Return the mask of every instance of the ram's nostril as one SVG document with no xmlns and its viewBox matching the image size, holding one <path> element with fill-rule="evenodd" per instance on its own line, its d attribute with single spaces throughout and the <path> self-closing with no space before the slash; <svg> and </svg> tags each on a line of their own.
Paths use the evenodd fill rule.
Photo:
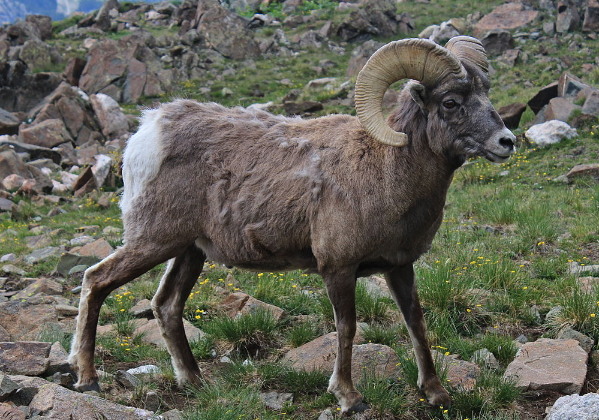
<svg viewBox="0 0 599 420">
<path fill-rule="evenodd" d="M 510 138 L 504 137 L 499 140 L 499 144 L 504 147 L 510 150 L 514 149 L 514 145 L 515 147 L 513 140 Z"/>
</svg>

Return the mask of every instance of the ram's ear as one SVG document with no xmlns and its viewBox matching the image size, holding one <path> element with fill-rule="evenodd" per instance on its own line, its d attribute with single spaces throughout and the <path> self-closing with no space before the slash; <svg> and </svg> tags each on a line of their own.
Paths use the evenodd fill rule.
<svg viewBox="0 0 599 420">
<path fill-rule="evenodd" d="M 426 113 L 425 103 L 428 94 L 426 88 L 421 84 L 417 82 L 412 81 L 409 86 L 409 91 L 414 101 L 418 104 L 422 111 Z"/>
</svg>

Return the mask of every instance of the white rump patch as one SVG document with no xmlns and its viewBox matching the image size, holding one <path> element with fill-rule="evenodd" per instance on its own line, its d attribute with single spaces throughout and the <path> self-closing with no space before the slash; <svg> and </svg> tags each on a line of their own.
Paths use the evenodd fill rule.
<svg viewBox="0 0 599 420">
<path fill-rule="evenodd" d="M 160 122 L 163 112 L 159 109 L 150 110 L 144 111 L 141 118 L 141 124 L 138 130 L 128 141 L 123 158 L 123 172 L 124 190 L 120 205 L 124 214 L 131 208 L 135 199 L 143 193 L 149 183 L 156 177 L 164 157 L 163 144 L 161 140 L 162 134 L 162 128 Z"/>
</svg>

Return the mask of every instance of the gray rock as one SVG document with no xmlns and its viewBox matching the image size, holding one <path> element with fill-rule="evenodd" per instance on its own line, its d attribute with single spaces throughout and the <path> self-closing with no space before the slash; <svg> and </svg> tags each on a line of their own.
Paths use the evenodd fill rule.
<svg viewBox="0 0 599 420">
<path fill-rule="evenodd" d="M 12 135 L 18 133 L 18 127 L 20 124 L 20 120 L 12 113 L 0 108 L 0 135 L 4 135 L 8 134 Z"/>
<path fill-rule="evenodd" d="M 55 270 L 62 276 L 67 276 L 74 267 L 81 266 L 90 267 L 100 261 L 99 257 L 89 256 L 82 256 L 70 253 L 64 253 L 61 258 Z"/>
<path fill-rule="evenodd" d="M 310 371 L 321 370 L 329 373 L 333 371 L 337 348 L 337 333 L 329 333 L 288 352 L 282 359 L 294 369 Z M 399 373 L 398 366 L 399 360 L 395 352 L 387 346 L 369 343 L 360 345 L 354 345 L 352 361 L 352 378 L 355 383 L 359 381 L 365 373 L 373 372 L 379 377 L 396 377 Z M 354 343 L 359 342 L 362 338 L 358 333 L 355 338 Z"/>
<path fill-rule="evenodd" d="M 558 3 L 558 14 L 556 22 L 556 31 L 559 33 L 566 33 L 572 30 L 578 29 L 580 22 L 580 16 L 577 10 L 577 7 L 575 2 L 571 0 L 559 0 Z"/>
<path fill-rule="evenodd" d="M 161 370 L 158 366 L 154 365 L 145 365 L 134 368 L 128 369 L 127 372 L 134 376 L 141 375 L 152 375 L 161 374 Z"/>
<path fill-rule="evenodd" d="M 144 406 L 146 410 L 152 411 L 153 412 L 157 411 L 160 407 L 161 405 L 161 401 L 159 396 L 156 392 L 152 391 L 148 391 L 145 396 Z"/>
<path fill-rule="evenodd" d="M 19 388 L 18 384 L 11 380 L 6 374 L 0 373 L 0 402 L 5 401 Z"/>
<path fill-rule="evenodd" d="M 244 60 L 250 58 L 257 58 L 260 54 L 260 50 L 259 45 L 254 38 L 253 32 L 247 28 L 247 22 L 241 17 L 219 5 L 218 3 L 207 0 L 199 0 L 196 15 L 197 20 L 194 25 L 204 38 L 206 43 L 221 54 L 227 57 L 237 60 Z"/>
<path fill-rule="evenodd" d="M 331 409 L 325 409 L 319 416 L 317 420 L 333 420 L 335 417 Z"/>
<path fill-rule="evenodd" d="M 24 262 L 29 265 L 33 265 L 47 259 L 58 257 L 62 255 L 63 251 L 60 247 L 47 247 L 40 249 L 36 250 L 29 254 L 24 257 Z"/>
<path fill-rule="evenodd" d="M 35 125 L 20 130 L 19 135 L 19 140 L 25 143 L 47 148 L 52 148 L 66 142 L 72 142 L 73 140 L 61 119 L 48 119 Z"/>
<path fill-rule="evenodd" d="M 41 379 L 15 375 L 10 378 L 19 384 L 22 389 L 30 389 L 33 395 L 28 409 L 32 412 L 44 413 L 44 417 L 59 419 L 90 419 L 101 418 L 107 420 L 148 420 L 154 417 L 154 414 L 146 410 L 120 405 L 95 396 L 71 391 L 59 385 Z"/>
<path fill-rule="evenodd" d="M 582 275 L 586 276 L 590 276 L 599 275 L 599 265 L 587 265 L 581 264 L 577 262 L 570 262 L 567 270 L 568 274 L 580 276 Z"/>
<path fill-rule="evenodd" d="M 148 318 L 154 315 L 151 306 L 151 301 L 147 299 L 143 299 L 138 302 L 130 309 L 130 313 L 134 316 L 138 318 Z"/>
<path fill-rule="evenodd" d="M 475 351 L 470 360 L 472 362 L 490 369 L 499 369 L 500 367 L 499 363 L 494 355 L 487 349 L 486 348 Z"/>
<path fill-rule="evenodd" d="M 590 353 L 592 349 L 594 344 L 594 340 L 592 338 L 585 335 L 573 329 L 568 327 L 560 331 L 557 336 L 558 339 L 572 339 L 576 340 L 583 349 L 588 353 Z"/>
<path fill-rule="evenodd" d="M 166 346 L 162 334 L 155 319 L 149 321 L 137 320 L 141 324 L 134 330 L 134 335 L 143 334 L 142 341 L 149 344 L 153 344 L 164 349 Z M 184 320 L 184 330 L 189 341 L 197 340 L 203 338 L 205 334 L 204 332 L 194 326 L 186 320 Z"/>
<path fill-rule="evenodd" d="M 117 102 L 108 95 L 101 93 L 90 95 L 90 100 L 101 127 L 103 135 L 110 139 L 114 139 L 128 132 L 129 130 L 129 125 L 128 121 Z"/>
<path fill-rule="evenodd" d="M 124 370 L 117 370 L 115 374 L 115 380 L 126 389 L 134 389 L 140 386 L 142 383 L 140 379 Z"/>
<path fill-rule="evenodd" d="M 582 107 L 582 113 L 597 116 L 599 116 L 599 91 L 594 90 L 587 96 L 585 101 Z"/>
<path fill-rule="evenodd" d="M 481 40 L 482 43 L 485 49 L 490 56 L 498 55 L 509 49 L 514 49 L 515 43 L 510 32 L 504 29 L 495 29 L 485 33 Z"/>
<path fill-rule="evenodd" d="M 577 77 L 572 74 L 568 72 L 565 72 L 560 75 L 558 82 L 558 86 L 557 95 L 560 97 L 569 97 L 573 98 L 577 96 L 579 92 L 592 89 L 590 86 Z"/>
<path fill-rule="evenodd" d="M 475 37 L 480 37 L 486 32 L 499 29 L 509 31 L 521 28 L 536 21 L 539 17 L 540 13 L 535 10 L 531 10 L 519 2 L 513 2 L 504 4 L 495 8 L 492 12 L 486 15 L 475 24 L 473 30 Z"/>
<path fill-rule="evenodd" d="M 45 374 L 50 375 L 57 373 L 63 374 L 66 373 L 71 373 L 72 369 L 70 365 L 67 360 L 68 358 L 68 354 L 60 343 L 61 342 L 54 342 L 51 347 L 48 358 L 49 360 L 47 368 Z"/>
<path fill-rule="evenodd" d="M 453 387 L 468 390 L 472 390 L 475 388 L 477 379 L 480 375 L 481 369 L 477 364 L 459 359 L 457 355 L 446 355 L 436 351 L 431 350 L 433 357 L 437 362 L 441 364 L 447 373 L 448 384 Z"/>
<path fill-rule="evenodd" d="M 18 407 L 14 406 L 11 404 L 4 403 L 0 403 L 0 418 L 8 420 L 25 420 L 26 416 L 25 412 Z"/>
<path fill-rule="evenodd" d="M 285 403 L 293 401 L 293 394 L 289 393 L 268 392 L 266 393 L 261 393 L 260 396 L 266 407 L 275 410 L 281 410 L 285 404 Z"/>
<path fill-rule="evenodd" d="M 593 179 L 599 183 L 599 163 L 594 164 L 585 164 L 577 165 L 570 170 L 566 175 L 567 180 L 569 182 L 576 178 L 582 178 Z M 592 275 L 599 274 L 599 265 L 591 265 L 587 266 L 583 265 L 578 267 L 578 273 L 583 274 L 590 274 Z"/>
<path fill-rule="evenodd" d="M 36 340 L 44 331 L 54 328 L 60 329 L 61 328 L 56 311 L 56 297 L 37 296 L 26 300 L 16 300 L 12 299 L 6 302 L 0 303 L 0 324 L 9 335 L 12 341 Z"/>
<path fill-rule="evenodd" d="M 570 139 L 578 135 L 575 128 L 571 128 L 566 122 L 555 120 L 551 120 L 544 123 L 535 125 L 533 126 L 525 132 L 525 136 L 532 142 L 540 146 L 544 146 L 557 143 L 566 138 Z"/>
<path fill-rule="evenodd" d="M 359 45 L 352 51 L 350 59 L 348 64 L 346 73 L 347 77 L 352 77 L 357 76 L 368 60 L 378 49 L 385 44 L 374 40 L 369 40 Z"/>
<path fill-rule="evenodd" d="M 516 380 L 516 386 L 525 390 L 550 390 L 569 394 L 580 393 L 586 376 L 588 354 L 581 348 L 576 340 L 557 340 L 542 338 L 536 341 L 522 345 L 515 358 L 508 366 L 504 375 L 507 378 L 512 378 Z"/>
<path fill-rule="evenodd" d="M 49 364 L 49 356 L 51 344 L 43 342 L 0 342 L 0 371 L 6 372 L 11 374 L 28 375 L 35 376 L 44 374 Z"/>
<path fill-rule="evenodd" d="M 430 39 L 438 44 L 443 44 L 447 41 L 453 37 L 461 35 L 460 34 L 459 30 L 449 21 L 443 22 L 438 26 L 434 28 L 429 38 Z"/>
<path fill-rule="evenodd" d="M 583 20 L 582 30 L 586 32 L 599 32 L 599 2 L 596 0 L 588 0 L 587 5 L 584 16 L 584 22 Z"/>
<path fill-rule="evenodd" d="M 358 282 L 362 283 L 365 287 L 367 292 L 372 296 L 378 298 L 384 297 L 387 298 L 391 298 L 392 296 L 389 290 L 385 279 L 379 276 L 374 275 L 364 278 L 359 278 Z"/>
<path fill-rule="evenodd" d="M 565 122 L 568 122 L 575 112 L 580 112 L 581 106 L 574 104 L 570 98 L 560 97 L 555 98 L 551 99 L 545 111 L 544 117 L 546 121 L 553 120 L 557 120 Z"/>
<path fill-rule="evenodd" d="M 25 271 L 16 266 L 12 264 L 5 264 L 7 265 L 3 265 L 1 269 L 3 273 L 8 274 L 13 274 L 17 275 L 22 276 L 26 274 Z"/>
<path fill-rule="evenodd" d="M 545 419 L 546 420 L 599 420 L 599 394 L 595 393 L 589 393 L 584 395 L 569 395 L 561 397 L 556 401 Z"/>
<path fill-rule="evenodd" d="M 63 286 L 56 281 L 49 279 L 45 278 L 41 278 L 36 280 L 23 289 L 13 296 L 13 299 L 19 300 L 20 299 L 28 299 L 33 296 L 40 294 L 47 295 L 61 295 L 63 291 Z"/>
</svg>

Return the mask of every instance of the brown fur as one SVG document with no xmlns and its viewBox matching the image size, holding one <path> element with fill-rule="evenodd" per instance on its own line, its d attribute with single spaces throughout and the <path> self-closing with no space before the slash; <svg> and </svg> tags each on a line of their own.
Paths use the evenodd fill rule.
<svg viewBox="0 0 599 420">
<path fill-rule="evenodd" d="M 420 372 L 418 381 L 431 404 L 447 404 L 450 399 L 436 375 L 426 337 L 424 321 L 415 286 L 412 263 L 428 249 L 441 222 L 446 195 L 454 172 L 469 156 L 489 154 L 488 150 L 503 151 L 496 136 L 505 129 L 487 98 L 488 80 L 480 70 L 468 66 L 469 76 L 463 80 L 447 80 L 426 89 L 419 105 L 409 97 L 413 91 L 409 86 L 402 93 L 397 109 L 389 118 L 390 125 L 410 138 L 409 146 L 398 148 L 382 145 L 366 134 L 355 116 L 335 115 L 309 120 L 287 118 L 260 111 L 180 100 L 161 106 L 159 123 L 162 152 L 158 175 L 148 183 L 143 193 L 133 200 L 123 216 L 126 243 L 110 259 L 87 271 L 84 282 L 85 292 L 70 360 L 79 370 L 79 389 L 97 388 L 97 378 L 92 362 L 97 313 L 107 293 L 157 264 L 173 257 L 152 304 L 180 381 L 196 380 L 201 376 L 184 336 L 181 318 L 184 303 L 197 278 L 205 258 L 232 266 L 260 270 L 304 269 L 321 274 L 334 308 L 339 339 L 338 357 L 328 390 L 338 397 L 344 413 L 360 408 L 362 398 L 351 382 L 351 345 L 355 332 L 355 280 L 359 276 L 382 271 L 405 318 L 413 340 Z M 449 95 L 463 104 L 459 110 L 448 110 L 441 105 Z"/>
</svg>

